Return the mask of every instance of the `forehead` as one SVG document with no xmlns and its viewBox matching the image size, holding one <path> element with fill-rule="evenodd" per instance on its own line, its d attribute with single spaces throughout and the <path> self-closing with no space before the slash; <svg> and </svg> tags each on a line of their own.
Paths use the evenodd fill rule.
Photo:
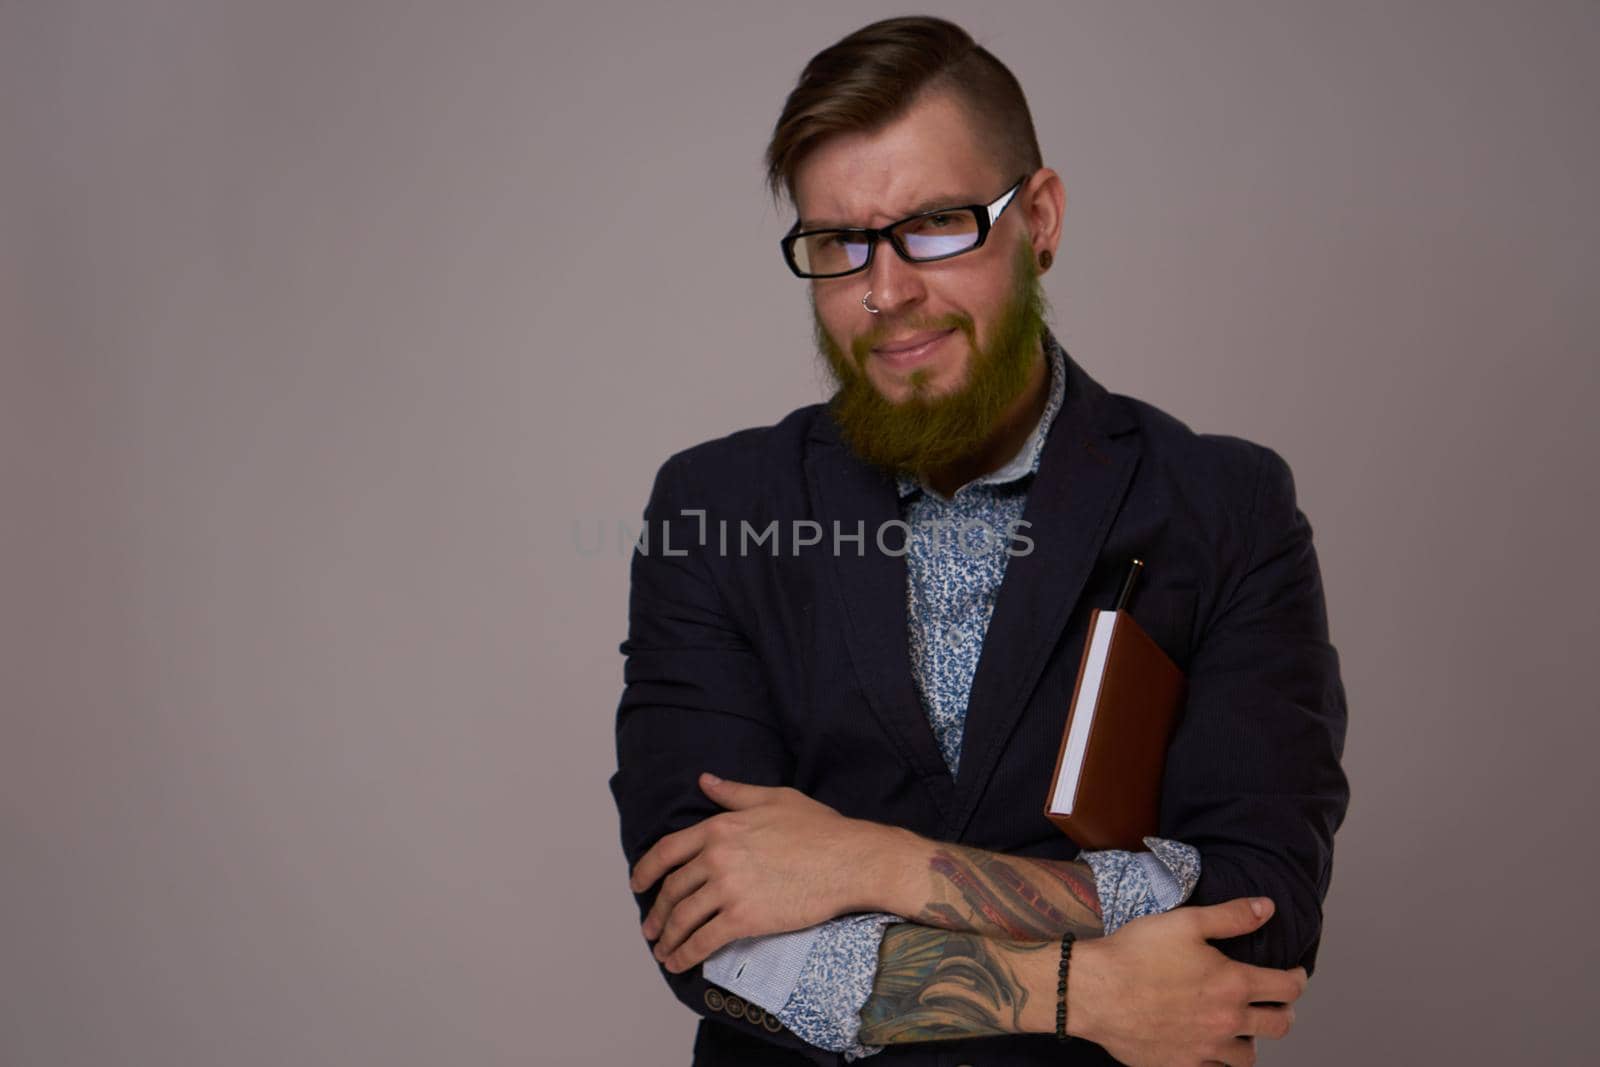
<svg viewBox="0 0 1600 1067">
<path fill-rule="evenodd" d="M 926 209 L 972 203 L 987 203 L 1001 191 L 997 162 L 982 148 L 967 112 L 950 94 L 935 94 L 919 100 L 904 115 L 877 131 L 834 135 L 812 150 L 795 172 L 795 197 L 803 228 L 834 225 L 858 226 L 881 225 Z"/>
</svg>

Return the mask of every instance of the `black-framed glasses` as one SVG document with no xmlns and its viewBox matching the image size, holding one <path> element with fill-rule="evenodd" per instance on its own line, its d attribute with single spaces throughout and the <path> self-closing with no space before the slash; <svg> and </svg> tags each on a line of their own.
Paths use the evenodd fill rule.
<svg viewBox="0 0 1600 1067">
<path fill-rule="evenodd" d="M 785 261 L 796 275 L 803 278 L 832 278 L 858 273 L 869 268 L 879 240 L 886 237 L 902 260 L 914 263 L 934 262 L 969 252 L 983 245 L 989 232 L 1029 175 L 1024 175 L 991 203 L 947 207 L 917 214 L 880 228 L 829 228 L 799 232 L 799 218 L 780 242 Z"/>
</svg>

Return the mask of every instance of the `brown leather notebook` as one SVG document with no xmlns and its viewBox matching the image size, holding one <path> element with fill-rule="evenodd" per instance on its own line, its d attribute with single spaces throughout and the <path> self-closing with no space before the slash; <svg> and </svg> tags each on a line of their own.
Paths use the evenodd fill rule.
<svg viewBox="0 0 1600 1067">
<path fill-rule="evenodd" d="M 1186 683 L 1183 673 L 1126 611 L 1094 610 L 1044 814 L 1082 849 L 1144 850 L 1143 836 L 1157 835 L 1161 784 L 1167 750 L 1181 713 Z"/>
</svg>

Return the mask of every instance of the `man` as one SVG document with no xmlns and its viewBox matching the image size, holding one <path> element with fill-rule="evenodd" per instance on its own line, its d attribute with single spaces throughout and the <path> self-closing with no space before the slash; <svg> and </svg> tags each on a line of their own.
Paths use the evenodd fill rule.
<svg viewBox="0 0 1600 1067">
<path fill-rule="evenodd" d="M 839 388 L 830 401 L 675 454 L 658 471 L 634 559 L 614 794 L 644 932 L 674 993 L 702 1016 L 695 1064 L 835 1064 L 874 1054 L 884 1063 L 1252 1064 L 1255 1036 L 1283 1037 L 1315 960 L 1335 834 L 1349 801 L 1341 765 L 1346 713 L 1310 532 L 1285 462 L 1272 450 L 1232 437 L 1197 434 L 1149 404 L 1108 393 L 1067 356 L 1046 324 L 1038 277 L 1055 256 L 1065 200 L 1059 175 L 1042 165 L 1026 103 L 1011 73 L 951 22 L 900 17 L 868 26 L 814 57 L 788 100 L 767 153 L 773 190 L 788 193 L 800 215 L 781 245 L 790 270 L 809 281 L 817 345 Z M 1167 755 L 1158 836 L 1143 851 L 1081 850 L 1041 814 L 1092 607 L 1109 607 L 1134 556 L 1147 564 L 1130 610 L 1189 677 L 1184 713 Z"/>
</svg>

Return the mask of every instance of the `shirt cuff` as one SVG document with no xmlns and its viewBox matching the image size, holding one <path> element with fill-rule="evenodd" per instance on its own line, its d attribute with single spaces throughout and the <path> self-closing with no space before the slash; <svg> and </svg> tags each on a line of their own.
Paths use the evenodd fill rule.
<svg viewBox="0 0 1600 1067">
<path fill-rule="evenodd" d="M 881 1051 L 883 1046 L 862 1045 L 858 1039 L 861 1024 L 860 1011 L 871 994 L 878 967 L 878 954 L 886 925 L 905 921 L 902 917 L 885 912 L 856 913 L 825 923 L 813 945 L 789 1001 L 775 1014 L 791 1031 L 813 1045 L 843 1054 L 847 1063 Z"/>
<path fill-rule="evenodd" d="M 1171 910 L 1189 898 L 1200 876 L 1200 855 L 1193 846 L 1148 835 L 1141 840 L 1150 851 L 1102 850 L 1083 852 L 1082 856 L 1094 872 L 1097 894 L 1101 907 L 1104 934 L 1109 935 L 1132 919 Z"/>
<path fill-rule="evenodd" d="M 813 945 L 828 923 L 822 923 L 798 930 L 772 935 L 736 939 L 714 952 L 702 962 L 702 972 L 705 979 L 775 1014 L 786 1003 L 798 982 Z"/>
<path fill-rule="evenodd" d="M 705 979 L 769 1011 L 799 1038 L 816 1047 L 843 1053 L 847 1062 L 879 1052 L 884 1047 L 859 1044 L 860 1011 L 870 995 L 876 975 L 881 938 L 886 925 L 906 920 L 890 913 L 857 913 L 836 918 L 798 931 L 734 940 L 708 957 L 701 966 Z"/>
</svg>

